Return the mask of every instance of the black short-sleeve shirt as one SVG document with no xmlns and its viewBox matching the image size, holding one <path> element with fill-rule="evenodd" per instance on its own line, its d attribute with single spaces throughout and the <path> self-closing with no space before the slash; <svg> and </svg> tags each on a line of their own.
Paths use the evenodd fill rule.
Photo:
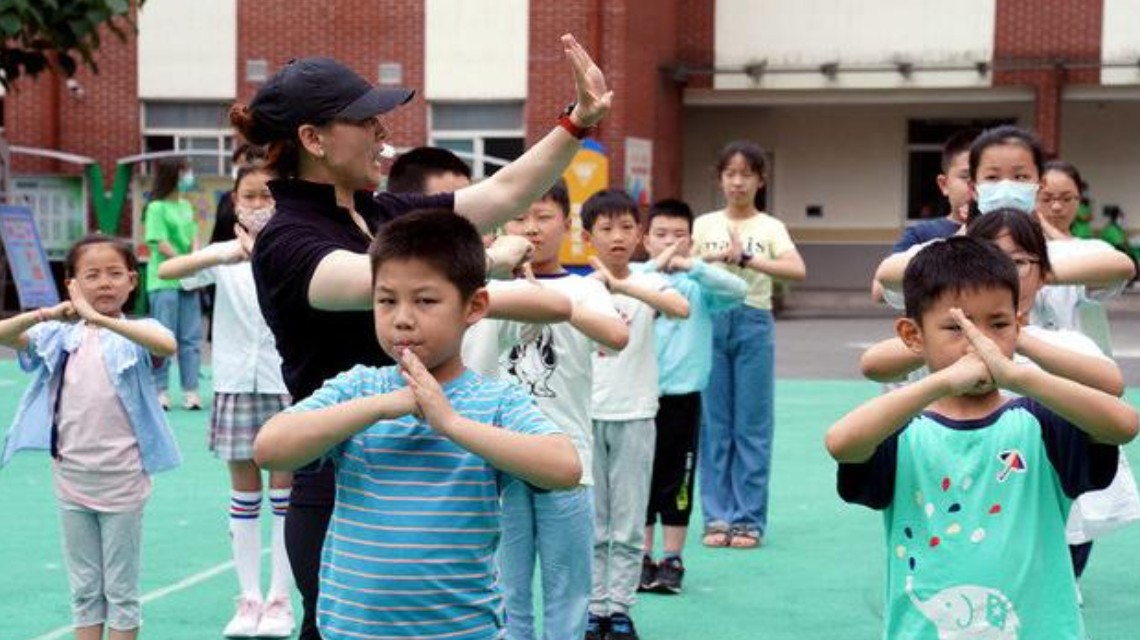
<svg viewBox="0 0 1140 640">
<path fill-rule="evenodd" d="M 269 186 L 275 198 L 276 213 L 258 237 L 252 260 L 260 308 L 275 337 L 277 348 L 281 356 L 284 381 L 295 402 L 308 397 L 328 379 L 359 364 L 382 366 L 392 363 L 377 344 L 371 311 L 323 311 L 310 306 L 308 298 L 309 284 L 317 266 L 330 253 L 337 250 L 366 254 L 372 239 L 353 222 L 348 210 L 337 205 L 333 186 L 291 179 L 270 181 Z M 454 209 L 454 194 L 425 195 L 357 192 L 354 206 L 373 234 L 386 222 L 415 209 L 428 208 Z M 301 477 L 296 478 L 292 500 L 299 504 L 331 504 L 334 497 L 330 472 L 324 480 Z"/>
</svg>

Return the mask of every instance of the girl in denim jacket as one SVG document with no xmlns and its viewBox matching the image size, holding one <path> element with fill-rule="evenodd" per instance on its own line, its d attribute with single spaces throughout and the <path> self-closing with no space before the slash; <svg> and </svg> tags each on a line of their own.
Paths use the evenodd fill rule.
<svg viewBox="0 0 1140 640">
<path fill-rule="evenodd" d="M 31 449 L 52 451 L 54 482 L 60 507 L 65 555 L 69 572 L 73 618 L 77 640 L 101 640 L 106 626 L 111 640 L 136 639 L 141 621 L 138 589 L 142 512 L 151 490 L 150 475 L 178 466 L 181 456 L 156 396 L 150 358 L 171 356 L 177 350 L 174 336 L 154 319 L 131 320 L 122 315 L 122 309 L 138 282 L 137 261 L 129 246 L 114 238 L 90 234 L 70 249 L 65 266 L 69 301 L 0 321 L 0 343 L 18 349 L 20 366 L 33 375 L 6 439 L 0 463 L 6 463 L 16 451 Z"/>
</svg>

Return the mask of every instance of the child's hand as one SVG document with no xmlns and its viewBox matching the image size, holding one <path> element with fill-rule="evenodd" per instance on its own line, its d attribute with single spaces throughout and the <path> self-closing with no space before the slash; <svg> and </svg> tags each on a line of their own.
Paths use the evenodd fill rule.
<svg viewBox="0 0 1140 640">
<path fill-rule="evenodd" d="M 496 238 L 490 247 L 486 249 L 487 263 L 487 278 L 492 279 L 510 279 L 517 268 L 529 259 L 533 251 L 533 247 L 524 237 L 507 235 Z"/>
<path fill-rule="evenodd" d="M 689 239 L 683 239 L 668 247 L 658 255 L 655 261 L 659 271 L 666 273 L 672 273 L 680 271 L 688 271 L 692 267 L 692 262 L 688 255 L 688 251 L 690 244 Z"/>
<path fill-rule="evenodd" d="M 1066 235 L 1062 232 L 1043 215 L 1038 214 L 1034 214 L 1042 229 L 1044 235 L 1047 240 L 1061 240 L 1066 238 Z"/>
<path fill-rule="evenodd" d="M 588 261 L 595 272 L 591 275 L 603 283 L 609 292 L 616 292 L 616 288 L 620 281 L 614 277 L 607 267 L 601 261 L 597 256 L 591 256 Z"/>
<path fill-rule="evenodd" d="M 731 265 L 738 265 L 743 251 L 743 247 L 736 229 L 729 227 L 729 243 L 727 247 L 722 250 L 707 256 L 708 261 L 713 262 L 720 262 Z"/>
<path fill-rule="evenodd" d="M 959 308 L 950 309 L 951 317 L 956 321 L 970 343 L 974 352 L 984 363 L 988 369 L 996 386 L 1003 388 L 1008 388 L 1012 377 L 1018 369 L 1011 359 L 1007 357 L 993 341 L 978 329 L 965 315 Z"/>
<path fill-rule="evenodd" d="M 76 314 L 81 318 L 93 324 L 97 324 L 106 317 L 100 313 L 87 301 L 80 288 L 77 282 L 73 280 L 68 284 L 68 290 L 71 303 Z"/>
<path fill-rule="evenodd" d="M 729 227 L 729 246 L 727 251 L 726 260 L 729 264 L 738 265 L 741 259 L 743 252 L 743 246 L 738 233 L 734 227 Z"/>
<path fill-rule="evenodd" d="M 537 286 L 541 286 L 534 273 L 530 261 L 523 263 L 516 268 L 514 273 L 515 279 L 522 279 L 531 284 Z"/>
<path fill-rule="evenodd" d="M 75 309 L 73 305 L 70 301 L 65 301 L 53 306 L 37 310 L 36 315 L 37 321 L 41 322 L 50 320 L 54 320 L 64 322 L 70 322 L 75 321 L 78 317 Z"/>
<path fill-rule="evenodd" d="M 420 415 L 438 432 L 446 436 L 453 420 L 456 415 L 438 382 L 426 368 L 413 351 L 407 349 L 400 356 L 400 371 L 414 397 Z"/>
<path fill-rule="evenodd" d="M 392 403 L 392 415 L 398 416 L 411 415 L 419 416 L 419 407 L 414 394 L 408 386 L 389 393 L 385 394 Z"/>
<path fill-rule="evenodd" d="M 234 230 L 238 243 L 238 250 L 231 255 L 232 260 L 227 260 L 225 264 L 234 264 L 249 260 L 254 249 L 255 239 L 241 224 L 234 224 Z"/>
<path fill-rule="evenodd" d="M 975 352 L 971 351 L 960 358 L 953 364 L 936 373 L 943 378 L 949 387 L 949 395 L 977 395 L 987 393 L 994 389 L 994 380 L 984 361 Z"/>
</svg>

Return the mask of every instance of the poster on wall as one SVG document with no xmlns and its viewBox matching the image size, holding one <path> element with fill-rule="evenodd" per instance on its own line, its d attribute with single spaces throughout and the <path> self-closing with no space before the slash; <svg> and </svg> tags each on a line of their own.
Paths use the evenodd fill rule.
<svg viewBox="0 0 1140 640">
<path fill-rule="evenodd" d="M 581 209 L 585 200 L 598 191 L 605 189 L 609 186 L 609 162 L 604 146 L 595 140 L 587 139 L 564 172 L 563 177 L 567 185 L 571 208 L 571 230 L 564 239 L 560 254 L 560 260 L 566 266 L 585 266 L 592 253 L 582 238 Z"/>
<path fill-rule="evenodd" d="M 12 180 L 13 196 L 11 202 L 26 206 L 31 210 L 36 221 L 43 247 L 50 260 L 62 260 L 71 246 L 87 232 L 87 203 L 85 182 L 82 176 L 46 175 L 17 175 Z"/>
<path fill-rule="evenodd" d="M 0 235 L 8 266 L 8 272 L 16 285 L 20 309 L 28 309 L 54 306 L 61 301 L 36 224 L 36 219 L 31 209 L 23 206 L 0 205 Z"/>
<path fill-rule="evenodd" d="M 625 156 L 624 189 L 638 204 L 643 210 L 647 209 L 651 202 L 652 194 L 653 148 L 653 140 L 631 137 L 626 137 L 625 142 Z"/>
</svg>

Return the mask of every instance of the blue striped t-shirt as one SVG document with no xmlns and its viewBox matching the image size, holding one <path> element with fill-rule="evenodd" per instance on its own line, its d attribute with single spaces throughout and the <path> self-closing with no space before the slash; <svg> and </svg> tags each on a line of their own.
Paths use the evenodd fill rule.
<svg viewBox="0 0 1140 640">
<path fill-rule="evenodd" d="M 436 433 L 425 420 L 409 416 L 378 422 L 334 448 L 327 456 L 337 464 L 336 503 L 322 552 L 317 624 L 325 640 L 373 638 L 446 638 L 450 640 L 488 639 L 503 637 L 503 605 L 493 561 L 500 533 L 500 473 L 483 459 Z M 537 409 L 532 399 L 517 385 L 468 372 L 442 386 L 455 411 L 468 419 L 524 433 L 542 434 L 559 432 Z M 301 412 L 327 407 L 358 398 L 391 392 L 406 385 L 395 367 L 358 366 L 334 378 L 288 411 Z"/>
</svg>

